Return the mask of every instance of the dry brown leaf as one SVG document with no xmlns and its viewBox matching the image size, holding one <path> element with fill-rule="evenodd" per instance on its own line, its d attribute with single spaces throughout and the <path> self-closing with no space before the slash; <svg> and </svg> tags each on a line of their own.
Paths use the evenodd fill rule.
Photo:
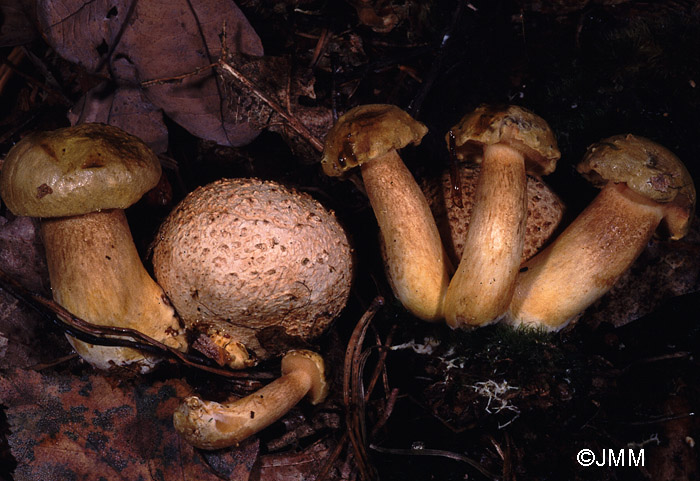
<svg viewBox="0 0 700 481">
<path fill-rule="evenodd" d="M 225 24 L 227 32 L 227 46 L 230 51 L 258 56 L 264 54 L 261 41 L 239 8 L 230 0 L 201 0 L 194 2 L 183 0 L 155 0 L 147 2 L 128 0 L 97 0 L 86 3 L 81 0 L 40 0 L 38 4 L 38 17 L 41 29 L 50 44 L 61 56 L 81 66 L 90 72 L 114 75 L 114 63 L 121 59 L 133 65 L 133 74 L 112 79 L 120 85 L 137 84 L 143 81 L 184 75 L 215 62 L 221 51 L 221 34 Z M 254 139 L 258 131 L 249 126 L 247 111 L 235 108 L 227 109 L 213 71 L 207 70 L 197 75 L 188 77 L 180 82 L 154 84 L 144 90 L 146 97 L 175 121 L 196 136 L 225 145 L 243 145 Z"/>
<path fill-rule="evenodd" d="M 68 345 L 61 334 L 50 328 L 46 320 L 33 310 L 16 299 L 8 293 L 0 290 L 0 367 L 26 367 L 37 363 L 46 362 L 68 353 Z M 48 291 L 48 275 L 42 247 L 38 239 L 37 221 L 24 217 L 0 218 L 0 268 L 30 290 L 47 295 Z"/>
<path fill-rule="evenodd" d="M 300 124 L 319 146 L 334 123 L 332 112 L 329 108 L 319 105 L 315 106 L 309 105 L 316 97 L 314 86 L 315 78 L 311 70 L 294 63 L 287 57 L 253 57 L 239 54 L 227 56 L 226 63 L 238 71 L 254 88 L 252 92 L 238 80 L 221 68 L 221 73 L 227 93 L 226 97 L 241 100 L 248 96 L 246 107 L 251 125 L 258 129 L 267 128 L 282 135 L 295 154 L 302 162 L 311 163 L 319 161 L 320 153 L 309 139 L 295 129 L 293 123 L 286 119 L 262 98 L 272 100 L 280 110 Z"/>
<path fill-rule="evenodd" d="M 142 91 L 137 88 L 120 88 L 113 90 L 105 83 L 91 90 L 77 102 L 68 114 L 68 118 L 72 125 L 88 122 L 99 122 L 115 126 L 140 138 L 156 153 L 162 153 L 166 151 L 168 146 L 168 131 L 163 119 L 162 111 L 145 98 Z"/>
<path fill-rule="evenodd" d="M 211 453 L 204 459 L 190 446 L 180 439 L 172 426 L 172 413 L 180 398 L 191 392 L 183 381 L 173 379 L 165 382 L 152 382 L 145 378 L 119 383 L 97 374 L 79 377 L 69 374 L 47 373 L 16 369 L 4 372 L 0 379 L 0 402 L 5 406 L 10 432 L 8 442 L 17 464 L 14 474 L 15 481 L 93 480 L 98 481 L 150 479 L 218 481 L 225 479 L 246 481 L 257 455 L 259 442 L 253 440 L 243 443 L 241 447 Z"/>
<path fill-rule="evenodd" d="M 314 479 L 330 454 L 332 447 L 328 443 L 320 441 L 297 453 L 279 453 L 260 456 L 257 466 L 251 475 L 251 480 L 256 481 L 281 481 Z"/>
<path fill-rule="evenodd" d="M 31 19 L 34 17 L 34 2 L 27 0 L 5 0 L 0 3 L 0 30 L 0 47 L 13 46 L 26 44 L 32 41 L 37 34 Z"/>
</svg>

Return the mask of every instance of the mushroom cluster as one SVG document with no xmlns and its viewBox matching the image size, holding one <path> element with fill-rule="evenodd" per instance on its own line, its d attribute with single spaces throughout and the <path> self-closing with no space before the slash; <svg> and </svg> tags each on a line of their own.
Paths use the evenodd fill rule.
<svg viewBox="0 0 700 481">
<path fill-rule="evenodd" d="M 604 294 L 630 266 L 661 224 L 673 240 L 685 235 L 694 211 L 695 189 L 686 168 L 670 151 L 652 141 L 631 135 L 615 136 L 592 145 L 577 170 L 603 189 L 596 199 L 558 238 L 538 253 L 553 235 L 562 216 L 561 204 L 538 177 L 552 173 L 560 156 L 552 130 L 542 118 L 518 106 L 495 107 L 482 105 L 464 117 L 447 135 L 448 145 L 460 160 L 471 160 L 479 164 L 478 173 L 467 171 L 469 197 L 466 209 L 450 205 L 448 220 L 437 225 L 429 206 L 444 214 L 448 211 L 446 190 L 430 186 L 426 191 L 433 200 L 429 203 L 396 152 L 409 143 L 419 143 L 427 129 L 393 105 L 365 105 L 348 111 L 328 133 L 323 159 L 325 173 L 340 176 L 351 167 L 360 165 L 367 193 L 377 219 L 388 278 L 397 298 L 413 315 L 426 320 L 444 319 L 452 328 L 481 326 L 502 320 L 514 325 L 528 325 L 554 331 L 562 328 Z M 443 205 L 435 207 L 436 192 Z M 532 200 L 546 198 L 544 205 Z M 460 254 L 453 253 L 458 242 Z M 451 259 L 444 246 L 450 246 Z"/>
<path fill-rule="evenodd" d="M 0 193 L 6 205 L 14 214 L 41 218 L 41 229 L 53 297 L 61 305 L 76 316 L 97 325 L 135 329 L 166 345 L 181 350 L 186 349 L 184 332 L 174 311 L 162 290 L 144 268 L 136 248 L 123 210 L 133 204 L 158 183 L 161 173 L 159 159 L 141 140 L 114 127 L 101 124 L 82 124 L 77 126 L 29 135 L 15 145 L 5 159 L 0 177 Z M 68 336 L 70 342 L 81 357 L 99 369 L 125 368 L 145 372 L 154 367 L 159 359 L 130 348 L 93 345 Z"/>
</svg>

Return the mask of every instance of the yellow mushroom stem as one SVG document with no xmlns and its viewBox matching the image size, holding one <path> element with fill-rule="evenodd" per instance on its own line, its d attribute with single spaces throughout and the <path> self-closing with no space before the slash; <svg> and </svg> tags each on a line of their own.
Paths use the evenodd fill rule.
<svg viewBox="0 0 700 481">
<path fill-rule="evenodd" d="M 406 309 L 423 320 L 438 320 L 443 318 L 443 300 L 449 281 L 451 267 L 445 251 L 432 213 L 423 193 L 395 149 L 385 154 L 361 165 L 362 179 L 380 229 L 387 266 L 388 276 L 395 294 Z"/>
<path fill-rule="evenodd" d="M 118 208 L 71 217 L 42 219 L 41 228 L 53 296 L 57 302 L 78 317 L 97 325 L 132 328 L 181 351 L 186 349 L 184 334 L 173 309 L 162 290 L 149 275 L 143 266 L 132 238 L 124 212 Z M 80 356 L 93 366 L 102 369 L 128 365 L 142 372 L 148 372 L 156 363 L 158 359 L 130 348 L 94 345 L 69 337 L 70 341 Z"/>
<path fill-rule="evenodd" d="M 475 327 L 494 322 L 501 318 L 507 310 L 514 288 L 522 255 L 527 214 L 527 181 L 524 157 L 521 152 L 503 144 L 485 145 L 481 170 L 477 183 L 469 226 L 460 263 L 449 285 L 444 302 L 446 323 L 453 328 L 469 326 Z"/>
<path fill-rule="evenodd" d="M 250 395 L 228 403 L 220 403 L 202 400 L 196 396 L 187 397 L 174 413 L 173 420 L 176 431 L 190 444 L 201 449 L 211 450 L 234 446 L 278 420 L 308 394 L 311 404 L 317 404 L 323 401 L 328 393 L 324 377 L 322 360 L 319 355 L 306 350 L 289 351 L 282 361 L 282 376 Z"/>
<path fill-rule="evenodd" d="M 639 195 L 622 183 L 618 184 L 607 183 L 593 201 L 551 245 L 524 264 L 517 279 L 515 292 L 510 304 L 507 320 L 513 324 L 544 328 L 548 330 L 558 330 L 562 328 L 595 301 L 607 292 L 642 252 L 665 215 L 664 206 Z"/>
</svg>

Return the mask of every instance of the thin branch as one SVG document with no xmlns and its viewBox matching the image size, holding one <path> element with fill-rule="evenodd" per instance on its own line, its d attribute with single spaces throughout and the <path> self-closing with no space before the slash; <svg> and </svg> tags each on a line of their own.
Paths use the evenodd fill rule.
<svg viewBox="0 0 700 481">
<path fill-rule="evenodd" d="M 383 304 L 383 298 L 378 296 L 373 301 L 354 329 L 347 347 L 344 364 L 343 397 L 346 408 L 346 420 L 348 436 L 353 447 L 357 465 L 362 479 L 367 480 L 376 479 L 377 475 L 369 462 L 366 449 L 366 437 L 364 424 L 361 419 L 364 406 L 364 396 L 362 392 L 361 366 L 362 362 L 362 348 L 367 329 L 373 317 Z"/>
<path fill-rule="evenodd" d="M 410 449 L 388 448 L 382 447 L 371 443 L 370 447 L 371 449 L 381 453 L 399 455 L 415 455 L 444 457 L 446 458 L 465 463 L 477 470 L 484 476 L 494 481 L 500 479 L 496 474 L 492 473 L 482 466 L 475 460 L 464 455 L 444 450 L 432 449 Z"/>
<path fill-rule="evenodd" d="M 170 77 L 161 78 L 140 82 L 140 87 L 148 87 L 153 85 L 157 85 L 181 81 L 185 79 L 190 77 L 195 76 L 206 70 L 214 68 L 218 66 L 218 62 L 215 62 L 205 66 L 199 67 L 192 71 L 187 73 Z"/>
</svg>

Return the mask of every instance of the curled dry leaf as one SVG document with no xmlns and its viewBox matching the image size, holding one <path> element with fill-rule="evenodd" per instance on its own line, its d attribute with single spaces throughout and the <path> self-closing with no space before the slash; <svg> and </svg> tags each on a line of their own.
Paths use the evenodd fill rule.
<svg viewBox="0 0 700 481">
<path fill-rule="evenodd" d="M 251 440 L 234 449 L 211 454 L 206 465 L 193 448 L 180 439 L 172 427 L 172 412 L 182 396 L 190 392 L 185 382 L 173 379 L 166 382 L 154 382 L 143 378 L 133 384 L 126 382 L 118 385 L 106 378 L 95 374 L 79 377 L 69 374 L 43 373 L 21 370 L 8 370 L 0 378 L 0 403 L 4 405 L 9 426 L 8 443 L 17 465 L 13 474 L 16 481 L 72 479 L 76 480 L 105 481 L 129 479 L 208 480 L 233 479 L 247 481 L 258 452 L 258 441 Z"/>
<path fill-rule="evenodd" d="M 37 13 L 41 30 L 50 44 L 61 56 L 93 73 L 115 75 L 115 62 L 122 59 L 133 66 L 133 73 L 113 79 L 120 85 L 137 85 L 143 81 L 181 76 L 195 71 L 216 61 L 221 53 L 220 35 L 226 25 L 228 50 L 258 56 L 264 54 L 261 41 L 241 11 L 233 2 L 226 0 L 205 0 L 196 2 L 160 0 L 145 2 L 98 0 L 86 3 L 81 0 L 39 0 Z M 189 76 L 178 82 L 155 83 L 144 89 L 145 98 L 194 135 L 224 145 L 244 145 L 256 137 L 258 131 L 249 126 L 246 108 L 227 108 L 213 70 L 207 69 L 197 75 Z"/>
</svg>

